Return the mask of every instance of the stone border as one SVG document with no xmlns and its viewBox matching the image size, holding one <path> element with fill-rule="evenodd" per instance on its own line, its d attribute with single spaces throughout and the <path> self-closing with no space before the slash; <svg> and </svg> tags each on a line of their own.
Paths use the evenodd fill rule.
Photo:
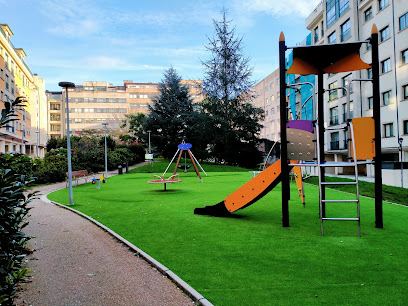
<svg viewBox="0 0 408 306">
<path fill-rule="evenodd" d="M 136 255 L 138 255 L 155 268 L 161 273 L 167 277 L 181 289 L 185 293 L 196 302 L 202 305 L 206 306 L 210 306 L 214 305 L 211 303 L 198 292 L 189 285 L 168 268 L 140 249 L 133 244 L 116 233 L 106 226 L 85 214 L 68 206 L 52 201 L 48 199 L 47 195 L 42 195 L 41 199 L 46 202 L 51 203 L 60 207 L 68 210 L 90 221 L 100 228 L 109 233 L 109 234 L 134 251 Z"/>
</svg>

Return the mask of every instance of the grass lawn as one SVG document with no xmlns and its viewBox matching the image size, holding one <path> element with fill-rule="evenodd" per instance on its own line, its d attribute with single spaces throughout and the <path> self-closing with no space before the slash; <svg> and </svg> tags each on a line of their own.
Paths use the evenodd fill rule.
<svg viewBox="0 0 408 306">
<path fill-rule="evenodd" d="M 261 200 L 249 207 L 236 213 L 234 218 L 219 218 L 192 214 L 194 208 L 217 203 L 234 190 L 249 180 L 249 172 L 213 172 L 210 166 L 203 165 L 209 176 L 203 177 L 204 183 L 200 183 L 191 168 L 187 174 L 180 172 L 181 183 L 169 184 L 165 193 L 162 185 L 146 183 L 154 177 L 140 168 L 133 173 L 110 178 L 99 190 L 90 184 L 74 187 L 74 207 L 101 222 L 152 256 L 170 269 L 216 305 L 251 305 L 280 304 L 284 305 L 317 304 L 408 305 L 408 207 L 384 204 L 384 229 L 375 229 L 374 224 L 374 199 L 361 198 L 361 220 L 362 237 L 357 237 L 357 226 L 355 222 L 325 222 L 325 237 L 320 236 L 320 222 L 318 216 L 318 187 L 306 184 L 306 207 L 304 208 L 298 198 L 295 184 L 291 185 L 290 218 L 291 227 L 283 228 L 281 224 L 281 191 L 280 184 Z M 327 216 L 355 216 L 355 209 L 349 204 L 327 204 Z M 50 199 L 64 204 L 68 204 L 68 188 L 49 194 Z M 353 196 L 334 190 L 327 190 L 328 198 L 353 198 Z M 153 168 L 161 174 L 158 162 Z"/>
</svg>

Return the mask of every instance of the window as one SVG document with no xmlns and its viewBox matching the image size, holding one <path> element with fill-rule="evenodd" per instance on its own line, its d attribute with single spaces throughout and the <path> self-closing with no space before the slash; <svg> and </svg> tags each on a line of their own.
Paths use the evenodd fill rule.
<svg viewBox="0 0 408 306">
<path fill-rule="evenodd" d="M 407 135 L 408 133 L 408 120 L 404 120 L 403 123 L 403 129 L 404 135 Z"/>
<path fill-rule="evenodd" d="M 347 94 L 347 90 L 349 89 L 348 85 L 349 86 L 350 81 L 352 78 L 352 74 L 350 74 L 342 78 L 342 82 L 343 86 L 344 87 L 347 89 L 343 89 L 343 96 L 346 96 Z M 350 94 L 353 93 L 353 90 L 351 85 L 350 88 Z"/>
<path fill-rule="evenodd" d="M 347 105 L 345 102 L 342 106 L 343 115 L 342 118 L 344 124 L 347 120 Z"/>
<path fill-rule="evenodd" d="M 319 39 L 319 30 L 317 26 L 314 30 L 314 43 L 317 43 Z"/>
<path fill-rule="evenodd" d="M 366 22 L 372 18 L 372 7 L 370 7 L 364 12 L 364 16 L 365 22 Z"/>
<path fill-rule="evenodd" d="M 327 0 L 326 3 L 326 13 L 327 27 L 329 27 L 341 16 L 349 9 L 349 0 Z"/>
<path fill-rule="evenodd" d="M 326 3 L 326 13 L 327 27 L 328 27 L 335 22 L 336 18 L 336 5 L 335 0 L 327 0 Z"/>
<path fill-rule="evenodd" d="M 372 46 L 370 42 L 367 42 L 366 45 L 366 50 L 368 51 L 372 49 Z M 366 40 L 369 41 L 369 39 Z"/>
<path fill-rule="evenodd" d="M 349 0 L 339 0 L 339 6 L 340 12 L 339 14 L 340 16 L 343 15 L 346 10 L 348 10 L 349 6 Z"/>
<path fill-rule="evenodd" d="M 341 30 L 341 40 L 342 42 L 346 40 L 351 36 L 350 23 L 350 19 L 343 23 L 340 28 Z"/>
<path fill-rule="evenodd" d="M 321 25 L 321 37 L 325 36 L 324 35 L 324 24 L 322 20 Z"/>
<path fill-rule="evenodd" d="M 389 37 L 390 39 L 389 30 L 389 26 L 386 27 L 381 30 L 380 31 L 380 41 L 382 42 L 388 39 Z"/>
<path fill-rule="evenodd" d="M 333 33 L 328 36 L 328 42 L 329 44 L 333 44 L 336 43 L 336 32 L 334 31 Z"/>
<path fill-rule="evenodd" d="M 393 123 L 387 123 L 389 124 L 384 124 L 384 137 L 392 137 L 394 136 L 393 129 Z"/>
<path fill-rule="evenodd" d="M 333 150 L 339 150 L 339 132 L 335 132 L 330 134 L 330 149 Z"/>
<path fill-rule="evenodd" d="M 408 99 L 408 84 L 403 86 L 402 85 L 403 98 L 404 100 Z"/>
<path fill-rule="evenodd" d="M 330 109 L 330 125 L 335 125 L 339 124 L 338 119 L 338 107 L 334 107 Z"/>
<path fill-rule="evenodd" d="M 402 64 L 408 64 L 408 49 L 407 49 L 401 52 L 401 58 Z"/>
<path fill-rule="evenodd" d="M 346 123 L 348 118 L 347 115 L 347 103 L 345 103 L 342 105 L 343 111 L 343 123 Z M 350 101 L 349 105 L 350 109 L 350 118 L 351 120 L 354 116 L 353 111 L 353 101 Z"/>
<path fill-rule="evenodd" d="M 385 8 L 388 4 L 388 0 L 379 0 L 379 10 L 381 10 Z"/>
<path fill-rule="evenodd" d="M 373 109 L 373 97 L 368 97 L 368 109 Z"/>
<path fill-rule="evenodd" d="M 406 13 L 399 18 L 399 29 L 400 31 L 408 27 L 408 12 Z"/>
<path fill-rule="evenodd" d="M 391 102 L 391 91 L 385 91 L 387 92 L 383 92 L 382 95 L 383 105 L 385 106 L 390 104 Z"/>
<path fill-rule="evenodd" d="M 329 93 L 329 101 L 330 101 L 334 100 L 338 98 L 338 94 L 337 90 L 330 90 Z M 330 84 L 329 85 L 329 89 L 333 89 L 339 87 L 337 86 L 337 82 L 337 81 Z"/>
<path fill-rule="evenodd" d="M 372 68 L 368 68 L 367 71 L 367 79 L 372 79 Z"/>
<path fill-rule="evenodd" d="M 382 74 L 389 72 L 391 69 L 391 62 L 390 58 L 387 59 L 381 62 L 381 73 L 384 73 Z"/>
</svg>

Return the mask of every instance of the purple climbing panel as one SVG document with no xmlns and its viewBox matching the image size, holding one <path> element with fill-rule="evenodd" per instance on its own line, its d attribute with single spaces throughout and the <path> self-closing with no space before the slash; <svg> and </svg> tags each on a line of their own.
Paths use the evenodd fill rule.
<svg viewBox="0 0 408 306">
<path fill-rule="evenodd" d="M 309 120 L 289 120 L 287 124 L 287 128 L 304 130 L 305 131 L 311 133 L 315 132 L 314 131 L 313 122 Z"/>
</svg>

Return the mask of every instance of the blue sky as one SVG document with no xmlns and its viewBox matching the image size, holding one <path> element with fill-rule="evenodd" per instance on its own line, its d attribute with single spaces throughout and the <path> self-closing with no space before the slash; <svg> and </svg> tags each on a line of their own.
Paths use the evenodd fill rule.
<svg viewBox="0 0 408 306">
<path fill-rule="evenodd" d="M 253 81 L 260 81 L 278 67 L 278 40 L 281 30 L 285 34 L 287 45 L 292 46 L 304 39 L 309 32 L 305 27 L 305 19 L 321 0 L 188 0 L 156 1 L 118 0 L 0 0 L 0 23 L 7 23 L 15 34 L 11 39 L 15 47 L 24 49 L 27 55 L 26 61 L 32 72 L 45 79 L 47 90 L 59 90 L 58 81 L 70 81 L 80 85 L 84 81 L 106 81 L 115 85 L 122 85 L 124 80 L 132 80 L 136 82 L 158 82 L 162 79 L 164 70 L 173 66 L 184 79 L 197 79 L 203 77 L 203 68 L 200 62 L 209 56 L 204 47 L 214 32 L 213 19 L 220 19 L 220 11 L 225 7 L 238 35 L 243 36 L 245 55 L 251 58 L 253 69 Z"/>
</svg>

